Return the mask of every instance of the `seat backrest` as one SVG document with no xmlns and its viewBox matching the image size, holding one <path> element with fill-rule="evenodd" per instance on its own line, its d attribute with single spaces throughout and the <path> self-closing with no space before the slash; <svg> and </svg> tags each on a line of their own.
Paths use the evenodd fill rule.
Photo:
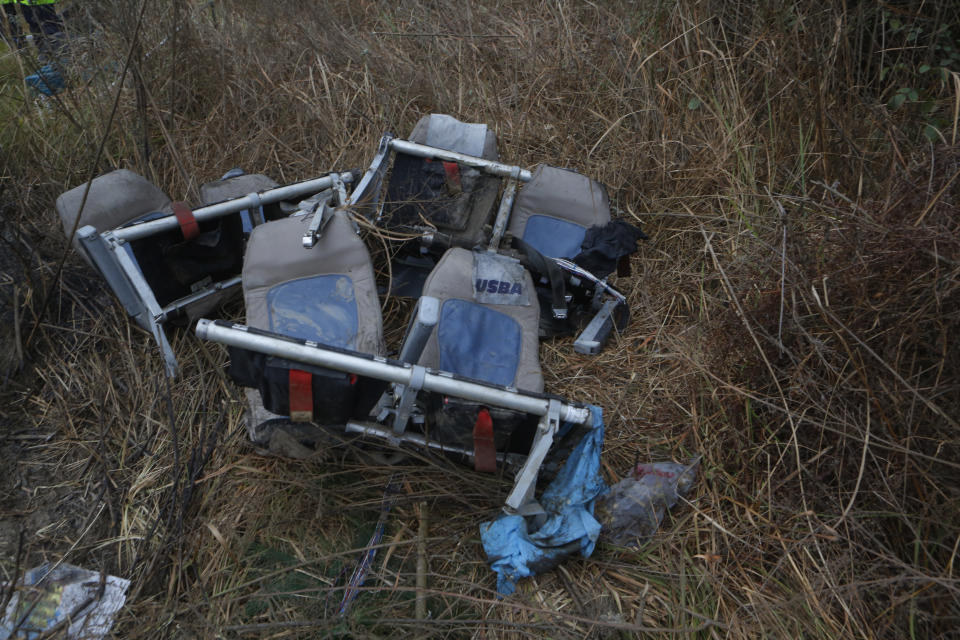
<svg viewBox="0 0 960 640">
<path fill-rule="evenodd" d="M 384 354 L 382 320 L 372 263 L 366 247 L 355 231 L 346 213 L 334 210 L 314 247 L 304 248 L 302 238 L 313 216 L 302 215 L 269 222 L 256 227 L 251 234 L 244 262 L 242 280 L 248 325 L 287 336 L 375 355 Z M 281 416 L 289 416 L 295 421 L 317 421 L 324 424 L 342 424 L 352 418 L 365 418 L 384 389 L 384 383 L 232 348 L 230 374 L 242 385 L 258 389 L 264 408 Z"/>
<path fill-rule="evenodd" d="M 440 299 L 440 318 L 437 326 L 427 343 L 419 360 L 419 364 L 491 383 L 536 392 L 543 391 L 543 378 L 539 362 L 538 339 L 539 305 L 530 274 L 518 263 L 500 256 L 453 247 L 446 252 L 426 280 L 423 294 Z"/>
<path fill-rule="evenodd" d="M 204 205 L 209 205 L 275 188 L 279 186 L 274 180 L 262 174 L 251 174 L 239 173 L 239 169 L 234 169 L 222 178 L 202 185 L 200 189 L 201 199 Z M 259 211 L 240 211 L 243 232 L 248 233 L 260 222 L 278 219 L 284 216 L 278 204 L 262 206 Z"/>
<path fill-rule="evenodd" d="M 252 193 L 274 188 L 280 185 L 274 180 L 262 174 L 233 173 L 241 170 L 235 169 L 222 178 L 203 184 L 200 188 L 200 196 L 205 205 L 224 201 L 240 197 Z"/>
<path fill-rule="evenodd" d="M 99 232 L 110 230 L 154 212 L 170 213 L 171 200 L 164 192 L 140 175 L 126 169 L 119 169 L 93 179 L 88 196 L 81 213 L 80 208 L 87 185 L 83 183 L 61 194 L 56 201 L 56 209 L 62 223 L 65 235 L 69 237 L 73 229 L 91 225 Z M 78 238 L 74 235 L 73 246 L 82 255 Z M 82 220 L 76 222 L 78 215 Z"/>
<path fill-rule="evenodd" d="M 422 294 L 439 299 L 439 319 L 417 363 L 427 367 L 486 382 L 538 393 L 543 391 L 544 383 L 539 361 L 538 327 L 540 307 L 530 274 L 517 261 L 491 253 L 452 248 L 444 254 L 426 280 Z M 498 451 L 524 452 L 528 450 L 537 419 L 522 413 L 488 407 L 472 402 L 430 393 L 425 400 L 427 416 L 425 428 L 430 439 L 477 450 L 475 424 L 485 412 L 492 422 L 493 446 Z"/>
<path fill-rule="evenodd" d="M 215 283 L 239 275 L 242 263 L 243 244 L 242 225 L 239 217 L 230 216 L 198 222 L 198 236 L 186 241 L 180 229 L 162 231 L 150 236 L 133 240 L 123 246 L 136 263 L 157 304 L 162 307 L 208 288 Z M 92 182 L 85 203 L 83 199 L 87 186 L 82 184 L 60 195 L 57 200 L 56 207 L 66 235 L 70 234 L 75 226 L 91 225 L 101 234 L 133 223 L 171 215 L 172 209 L 171 199 L 152 183 L 132 171 L 119 169 L 95 178 Z M 208 312 L 231 295 L 232 291 L 224 291 L 179 307 L 167 320 L 191 319 Z M 80 249 L 79 236 L 74 236 L 73 245 L 86 260 L 87 254 Z"/>
<path fill-rule="evenodd" d="M 520 189 L 514 204 L 508 228 L 509 233 L 514 237 L 522 240 L 545 256 L 555 258 L 574 258 L 578 254 L 587 229 L 592 226 L 603 225 L 611 221 L 609 200 L 606 190 L 600 183 L 572 170 L 540 165 L 533 171 L 532 179 Z"/>
<path fill-rule="evenodd" d="M 294 216 L 260 225 L 251 232 L 243 267 L 243 287 L 248 325 L 294 337 L 373 354 L 383 354 L 382 321 L 373 268 L 369 253 L 344 212 L 336 211 L 325 226 L 317 244 L 307 250 L 300 241 L 311 220 L 311 216 Z"/>
<path fill-rule="evenodd" d="M 500 180 L 476 169 L 455 163 L 423 158 L 397 152 L 388 184 L 383 218 L 383 222 L 389 229 L 429 225 L 450 236 L 455 246 L 472 247 L 484 242 L 484 226 L 489 224 L 496 202 Z M 420 119 L 411 134 L 410 141 L 429 146 L 492 160 L 498 160 L 496 134 L 484 124 L 468 124 L 444 114 L 431 114 Z"/>
<path fill-rule="evenodd" d="M 451 116 L 443 114 L 430 114 L 419 119 L 410 136 L 410 140 L 417 143 L 492 160 L 499 160 L 495 133 L 484 124 L 465 123 Z"/>
</svg>

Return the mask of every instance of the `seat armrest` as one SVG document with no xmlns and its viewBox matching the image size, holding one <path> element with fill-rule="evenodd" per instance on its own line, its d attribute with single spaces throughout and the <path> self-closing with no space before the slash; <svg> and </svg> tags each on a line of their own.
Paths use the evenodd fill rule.
<svg viewBox="0 0 960 640">
<path fill-rule="evenodd" d="M 440 302 L 438 298 L 430 296 L 421 296 L 416 305 L 412 319 L 399 354 L 399 359 L 403 362 L 413 364 L 417 363 L 435 326 L 439 322 Z"/>
<path fill-rule="evenodd" d="M 608 299 L 597 313 L 576 339 L 574 343 L 575 352 L 587 355 L 594 355 L 600 352 L 609 338 L 614 328 L 618 326 L 618 314 L 623 315 L 626 311 L 626 318 L 629 319 L 629 311 L 623 303 L 615 299 Z M 623 321 L 619 324 L 625 325 L 627 321 Z"/>
</svg>

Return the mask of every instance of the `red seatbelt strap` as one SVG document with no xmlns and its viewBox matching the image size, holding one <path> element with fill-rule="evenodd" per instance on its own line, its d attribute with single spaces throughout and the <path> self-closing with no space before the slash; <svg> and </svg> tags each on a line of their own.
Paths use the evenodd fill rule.
<svg viewBox="0 0 960 640">
<path fill-rule="evenodd" d="M 199 227 L 191 209 L 183 202 L 173 202 L 173 212 L 179 224 L 185 240 L 191 240 L 199 235 Z"/>
<path fill-rule="evenodd" d="M 452 193 L 458 194 L 462 192 L 462 186 L 459 165 L 455 162 L 450 162 L 444 161 L 442 163 L 446 176 L 446 180 L 448 187 Z"/>
<path fill-rule="evenodd" d="M 289 403 L 291 422 L 312 422 L 313 416 L 312 374 L 303 370 L 289 369 Z"/>
<path fill-rule="evenodd" d="M 441 161 L 444 170 L 447 187 L 452 194 L 457 195 L 462 193 L 461 175 L 459 165 L 455 162 Z M 430 158 L 425 158 L 424 162 L 429 164 L 434 160 Z"/>
<path fill-rule="evenodd" d="M 473 432 L 474 448 L 474 460 L 475 470 L 479 472 L 496 472 L 496 455 L 493 430 L 493 423 L 489 412 L 485 407 L 478 412 Z"/>
</svg>

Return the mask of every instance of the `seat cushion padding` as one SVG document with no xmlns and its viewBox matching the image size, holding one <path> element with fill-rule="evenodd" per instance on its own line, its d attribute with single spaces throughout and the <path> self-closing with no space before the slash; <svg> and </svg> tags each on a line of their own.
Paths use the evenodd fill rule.
<svg viewBox="0 0 960 640">
<path fill-rule="evenodd" d="M 161 190 L 143 177 L 127 169 L 119 169 L 98 177 L 93 180 L 81 215 L 80 208 L 87 185 L 82 183 L 57 197 L 56 206 L 65 234 L 69 237 L 79 214 L 81 218 L 77 228 L 91 224 L 101 234 L 150 213 L 161 211 L 169 213 L 170 198 Z M 76 235 L 73 239 L 73 247 L 79 250 L 79 241 Z"/>
<path fill-rule="evenodd" d="M 438 148 L 492 160 L 499 160 L 497 147 L 496 134 L 484 124 L 476 124 L 464 123 L 451 116 L 442 114 L 430 114 L 419 119 L 410 136 L 410 141 Z"/>
<path fill-rule="evenodd" d="M 511 235 L 524 240 L 549 257 L 562 257 L 573 258 L 578 254 L 585 230 L 592 226 L 605 224 L 611 220 L 609 201 L 605 188 L 598 182 L 574 171 L 539 164 L 534 170 L 531 181 L 521 187 L 514 203 L 508 229 Z"/>
<path fill-rule="evenodd" d="M 436 297 L 442 302 L 440 324 L 429 339 L 419 360 L 419 364 L 436 369 L 451 370 L 462 375 L 534 392 L 543 391 L 543 378 L 539 363 L 538 340 L 539 305 L 535 295 L 529 295 L 530 305 L 483 305 L 484 311 L 476 311 L 474 297 L 474 252 L 460 248 L 452 248 L 446 252 L 426 280 L 423 295 Z M 523 290 L 533 292 L 533 282 L 528 272 L 524 271 Z M 518 337 L 513 330 L 514 326 L 520 328 Z"/>
<path fill-rule="evenodd" d="M 508 315 L 490 307 L 459 299 L 448 299 L 442 303 L 438 332 L 439 368 L 467 377 L 505 386 L 512 385 L 516 376 L 521 351 L 522 331 L 519 323 Z"/>
<path fill-rule="evenodd" d="M 343 348 L 356 349 L 359 320 L 354 286 L 350 277 L 340 274 L 328 274 L 302 278 L 281 283 L 268 290 L 267 303 L 270 330 L 288 336 L 308 340 L 315 340 L 324 344 Z"/>
<path fill-rule="evenodd" d="M 529 217 L 522 239 L 539 252 L 545 256 L 555 258 L 573 258 L 579 254 L 586 232 L 586 228 L 578 224 L 554 217 L 536 214 Z"/>
<path fill-rule="evenodd" d="M 253 327 L 378 355 L 383 353 L 382 322 L 373 269 L 368 251 L 344 213 L 337 211 L 327 223 L 317 244 L 309 249 L 303 248 L 301 240 L 313 216 L 298 216 L 270 222 L 256 227 L 251 234 L 244 262 L 242 279 L 248 324 Z"/>
<path fill-rule="evenodd" d="M 200 193 L 202 201 L 206 204 L 212 204 L 245 196 L 251 193 L 277 188 L 278 183 L 263 174 L 243 174 L 235 177 L 212 181 L 201 186 Z"/>
</svg>

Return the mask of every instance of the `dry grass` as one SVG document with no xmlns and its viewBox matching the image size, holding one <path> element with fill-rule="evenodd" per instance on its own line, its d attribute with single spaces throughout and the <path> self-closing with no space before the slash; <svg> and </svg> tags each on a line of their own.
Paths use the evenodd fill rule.
<svg viewBox="0 0 960 640">
<path fill-rule="evenodd" d="M 916 71 L 926 58 L 880 19 L 879 9 L 838 3 L 523 3 L 510 0 L 401 6 L 366 0 L 318 4 L 289 2 L 149 3 L 113 127 L 107 122 L 140 3 L 106 3 L 88 20 L 77 6 L 74 88 L 43 108 L 25 98 L 17 76 L 30 60 L 2 59 L 0 314 L 4 314 L 3 464 L 12 470 L 3 485 L 2 569 L 59 558 L 133 579 L 131 597 L 115 629 L 118 637 L 377 637 L 399 633 L 459 637 L 605 637 L 628 636 L 925 638 L 951 636 L 960 622 L 960 586 L 954 574 L 960 531 L 958 468 L 960 265 L 956 74 L 942 84 Z M 428 111 L 494 125 L 507 161 L 571 166 L 607 183 L 621 216 L 641 222 L 652 238 L 632 261 L 634 276 L 616 283 L 630 294 L 634 321 L 609 349 L 595 358 L 575 355 L 568 340 L 547 341 L 540 350 L 549 390 L 605 407 L 608 428 L 603 465 L 612 482 L 636 459 L 682 459 L 702 453 L 702 477 L 656 538 L 637 552 L 601 544 L 592 558 L 522 583 L 517 595 L 500 601 L 479 545 L 477 525 L 495 515 L 510 483 L 432 459 L 386 468 L 366 464 L 347 446 L 304 462 L 261 457 L 243 441 L 240 392 L 222 374 L 226 353 L 183 332 L 172 335 L 183 373 L 168 386 L 148 335 L 132 327 L 87 267 L 71 255 L 58 282 L 53 279 L 65 246 L 51 207 L 57 193 L 113 166 L 134 167 L 179 199 L 236 165 L 285 182 L 367 162 L 382 131 L 404 134 Z M 401 488 L 367 583 L 346 618 L 336 616 L 344 583 L 377 521 L 384 489 L 393 477 Z M 427 502 L 429 521 L 428 623 L 414 619 L 418 503 Z M 894 15 L 915 26 L 958 24 L 946 4 L 914 3 Z M 914 82 L 930 105 L 890 110 L 885 104 L 896 87 Z M 390 301 L 386 317 L 395 338 L 407 306 Z M 937 117 L 944 138 L 929 144 L 918 131 Z M 103 162 L 94 169 L 97 147 L 105 139 Z"/>
</svg>

